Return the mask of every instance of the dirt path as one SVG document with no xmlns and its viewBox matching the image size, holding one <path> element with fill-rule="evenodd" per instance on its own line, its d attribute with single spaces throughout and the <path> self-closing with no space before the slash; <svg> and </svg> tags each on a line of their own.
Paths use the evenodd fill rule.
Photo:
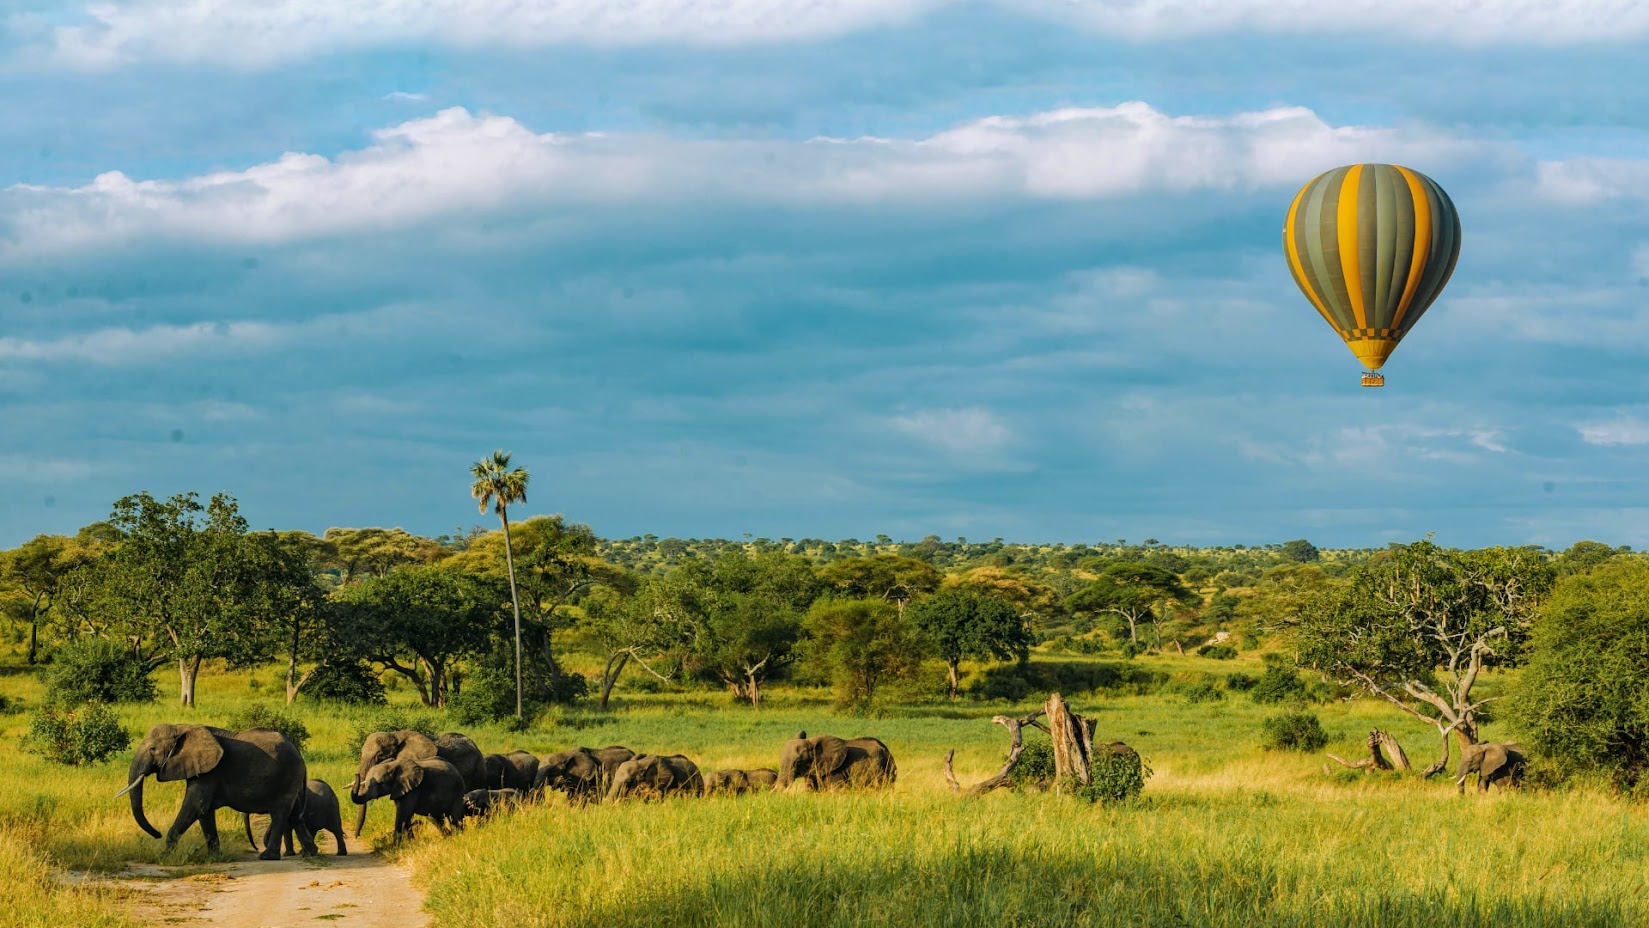
<svg viewBox="0 0 1649 928">
<path fill-rule="evenodd" d="M 200 923 L 226 928 L 286 928 L 290 926 L 338 925 L 353 928 L 428 928 L 430 918 L 422 909 L 422 894 L 413 887 L 407 870 L 370 853 L 357 853 L 344 857 L 327 855 L 311 861 L 296 857 L 262 862 L 251 852 L 213 872 L 170 878 L 173 871 L 161 866 L 133 866 L 115 882 L 133 892 L 134 914 L 153 917 L 154 922 L 185 925 Z"/>
</svg>

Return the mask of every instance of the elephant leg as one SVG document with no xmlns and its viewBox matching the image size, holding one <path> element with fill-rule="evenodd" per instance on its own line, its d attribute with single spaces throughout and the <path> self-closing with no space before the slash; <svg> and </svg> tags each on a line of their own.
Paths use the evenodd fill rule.
<svg viewBox="0 0 1649 928">
<path fill-rule="evenodd" d="M 201 807 L 205 805 L 202 790 L 195 783 L 191 783 L 184 796 L 184 800 L 174 821 L 168 830 L 165 841 L 165 848 L 168 852 L 174 848 L 183 834 L 202 817 Z"/>
<path fill-rule="evenodd" d="M 396 813 L 394 825 L 394 834 L 398 837 L 405 837 L 410 836 L 413 816 L 411 801 L 403 799 L 396 801 Z"/>
<path fill-rule="evenodd" d="M 340 826 L 329 829 L 335 840 L 337 851 L 337 856 L 347 856 L 348 854 L 341 825 Z"/>
<path fill-rule="evenodd" d="M 309 827 L 307 822 L 300 816 L 296 816 L 287 834 L 287 853 L 292 855 L 292 836 L 296 835 L 303 856 L 319 856 L 319 851 L 315 841 L 315 834 Z"/>
<path fill-rule="evenodd" d="M 215 810 L 208 810 L 199 819 L 201 829 L 209 851 L 216 853 L 220 853 L 220 841 L 217 826 Z"/>
</svg>

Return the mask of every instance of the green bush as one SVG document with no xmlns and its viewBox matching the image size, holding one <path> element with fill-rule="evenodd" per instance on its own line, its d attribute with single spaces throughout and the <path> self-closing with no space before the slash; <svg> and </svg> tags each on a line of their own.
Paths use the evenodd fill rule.
<svg viewBox="0 0 1649 928">
<path fill-rule="evenodd" d="M 54 763 L 72 766 L 99 763 L 126 749 L 132 741 L 132 735 L 123 728 L 114 712 L 100 703 L 91 703 L 75 709 L 48 707 L 35 715 L 24 741 L 25 750 L 42 756 Z"/>
<path fill-rule="evenodd" d="M 1121 643 L 1120 650 L 1124 658 L 1130 660 L 1147 651 L 1147 646 L 1139 642 L 1132 640 Z"/>
<path fill-rule="evenodd" d="M 1329 738 L 1317 717 L 1308 711 L 1285 712 L 1265 721 L 1262 728 L 1262 746 L 1268 750 L 1289 750 L 1307 752 L 1319 750 L 1327 745 Z"/>
<path fill-rule="evenodd" d="M 963 688 L 963 693 L 973 699 L 1020 701 L 1032 696 L 1051 692 L 1072 693 L 1103 693 L 1109 695 L 1146 695 L 1157 691 L 1170 680 L 1167 672 L 1113 663 L 1077 661 L 1037 661 L 1025 664 L 1007 664 L 992 666 L 974 675 Z"/>
<path fill-rule="evenodd" d="M 1187 703 L 1194 704 L 1223 701 L 1225 697 L 1225 692 L 1212 682 L 1206 680 L 1188 687 L 1180 693 Z"/>
<path fill-rule="evenodd" d="M 255 703 L 231 715 L 224 727 L 232 731 L 238 731 L 250 729 L 268 729 L 277 731 L 286 736 L 301 752 L 310 735 L 306 727 L 298 719 L 270 706 Z"/>
<path fill-rule="evenodd" d="M 1197 649 L 1196 653 L 1201 656 L 1217 660 L 1227 660 L 1234 659 L 1238 653 L 1235 648 L 1227 645 L 1203 645 Z"/>
<path fill-rule="evenodd" d="M 158 698 L 159 690 L 139 660 L 126 648 L 108 639 L 86 638 L 68 644 L 55 655 L 51 664 L 44 672 L 47 705 L 73 706 L 89 703 L 131 703 L 150 702 Z"/>
<path fill-rule="evenodd" d="M 403 730 L 417 731 L 433 739 L 445 727 L 440 715 L 429 712 L 414 711 L 403 707 L 394 707 L 375 712 L 365 717 L 353 728 L 353 739 L 354 751 L 358 752 L 368 736 L 375 732 L 393 732 Z"/>
<path fill-rule="evenodd" d="M 1051 742 L 1044 740 L 1025 742 L 1021 755 L 1010 774 L 1015 787 L 1034 786 L 1051 782 L 1056 776 L 1054 757 Z"/>
<path fill-rule="evenodd" d="M 1306 700 L 1308 693 L 1307 685 L 1291 667 L 1279 659 L 1266 660 L 1266 669 L 1248 692 L 1253 701 L 1260 704 L 1274 704 L 1296 700 Z"/>
<path fill-rule="evenodd" d="M 1229 673 L 1225 678 L 1225 686 L 1227 690 L 1238 692 L 1250 691 L 1255 685 L 1258 680 L 1253 676 L 1240 672 Z"/>
<path fill-rule="evenodd" d="M 513 674 L 489 667 L 481 667 L 467 678 L 461 691 L 448 699 L 447 708 L 458 721 L 467 724 L 482 724 L 505 721 L 515 722 L 516 688 Z M 523 703 L 523 722 L 532 719 L 548 702 L 534 700 L 531 693 L 527 693 Z"/>
<path fill-rule="evenodd" d="M 383 706 L 388 704 L 386 690 L 377 673 L 365 661 L 349 661 L 325 662 L 318 666 L 302 690 L 303 694 L 322 701 L 350 704 Z"/>
<path fill-rule="evenodd" d="M 1089 784 L 1072 784 L 1072 791 L 1074 795 L 1089 802 L 1097 802 L 1107 805 L 1125 802 L 1139 795 L 1143 788 L 1145 781 L 1152 773 L 1137 753 L 1130 752 L 1121 754 L 1102 754 L 1092 759 L 1090 766 L 1091 780 Z"/>
</svg>

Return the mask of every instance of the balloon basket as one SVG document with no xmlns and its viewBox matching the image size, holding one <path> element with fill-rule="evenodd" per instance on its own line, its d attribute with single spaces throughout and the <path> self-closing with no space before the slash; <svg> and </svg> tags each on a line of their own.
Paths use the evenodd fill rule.
<svg viewBox="0 0 1649 928">
<path fill-rule="evenodd" d="M 1364 387 L 1383 387 L 1385 380 L 1383 374 L 1373 373 L 1363 373 L 1361 376 L 1361 385 Z"/>
</svg>

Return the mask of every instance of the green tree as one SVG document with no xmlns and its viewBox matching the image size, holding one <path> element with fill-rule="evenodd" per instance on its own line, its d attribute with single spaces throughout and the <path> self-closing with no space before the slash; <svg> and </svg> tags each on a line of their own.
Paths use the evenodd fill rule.
<svg viewBox="0 0 1649 928">
<path fill-rule="evenodd" d="M 1200 600 L 1175 573 L 1159 566 L 1129 561 L 1107 563 L 1096 578 L 1066 600 L 1067 608 L 1076 613 L 1106 613 L 1119 616 L 1128 624 L 1130 641 L 1137 642 L 1137 624 L 1171 603 L 1191 604 Z M 1160 651 L 1160 622 L 1153 621 L 1158 648 Z"/>
<path fill-rule="evenodd" d="M 1528 662 L 1509 707 L 1512 721 L 1544 753 L 1572 771 L 1593 770 L 1609 773 L 1617 789 L 1629 790 L 1638 785 L 1649 768 L 1649 563 L 1634 559 L 1617 559 L 1586 573 L 1570 575 L 1557 584 L 1541 611 L 1528 645 Z"/>
<path fill-rule="evenodd" d="M 315 549 L 315 554 L 327 568 L 336 572 L 338 583 L 348 583 L 374 576 L 381 576 L 398 567 L 411 565 L 436 563 L 449 554 L 449 550 L 433 540 L 414 535 L 400 528 L 374 528 L 330 528 L 315 542 L 295 542 Z"/>
<path fill-rule="evenodd" d="M 877 687 L 886 681 L 908 675 L 919 666 L 920 644 L 917 632 L 903 618 L 893 605 L 882 599 L 826 599 L 815 602 L 806 615 L 804 625 L 810 640 L 811 659 L 834 681 L 839 706 L 858 711 L 867 709 L 873 704 Z"/>
<path fill-rule="evenodd" d="M 489 504 L 493 504 L 502 526 L 510 593 L 514 616 L 514 644 L 516 691 L 516 713 L 518 721 L 523 717 L 522 695 L 521 628 L 521 613 L 517 589 L 507 509 L 510 504 L 526 501 L 526 492 L 530 474 L 522 467 L 510 468 L 510 454 L 498 449 L 488 458 L 483 459 L 472 466 L 472 496 L 478 500 L 480 512 L 485 512 Z"/>
<path fill-rule="evenodd" d="M 339 645 L 348 653 L 373 661 L 413 681 L 425 706 L 441 707 L 447 703 L 452 665 L 459 659 L 480 653 L 487 646 L 498 617 L 500 598 L 493 585 L 446 565 L 405 567 L 337 590 L 332 596 L 337 605 L 333 621 Z"/>
<path fill-rule="evenodd" d="M 1555 559 L 1554 566 L 1558 574 L 1562 576 L 1588 572 L 1605 563 L 1625 553 L 1625 549 L 1617 549 L 1596 541 L 1583 540 L 1575 543 Z"/>
<path fill-rule="evenodd" d="M 1297 539 L 1283 543 L 1280 550 L 1284 557 L 1297 563 L 1310 563 L 1318 561 L 1320 557 L 1320 551 L 1306 539 Z"/>
<path fill-rule="evenodd" d="M 894 604 L 901 612 L 912 599 L 937 590 L 945 576 L 936 568 L 923 560 L 894 554 L 876 554 L 866 557 L 850 557 L 832 562 L 820 571 L 820 577 L 843 596 L 851 598 L 879 598 Z M 892 540 L 883 535 L 878 535 L 878 544 L 890 544 Z"/>
<path fill-rule="evenodd" d="M 20 619 L 28 624 L 27 664 L 37 664 L 39 648 L 39 632 L 68 573 L 96 557 L 96 550 L 64 536 L 42 534 L 12 550 L 0 553 L 0 583 L 9 583 L 19 591 Z"/>
<path fill-rule="evenodd" d="M 96 564 L 94 589 L 87 593 L 91 607 L 107 617 L 107 631 L 128 642 L 135 657 L 152 669 L 169 660 L 178 662 L 181 705 L 195 706 L 195 683 L 204 658 L 222 658 L 232 666 L 245 666 L 269 656 L 270 596 L 266 585 L 276 581 L 261 574 L 259 561 L 245 557 L 243 542 L 247 526 L 232 495 L 218 494 L 203 508 L 192 491 L 159 501 L 146 492 L 117 500 L 110 522 L 118 533 L 119 543 Z"/>
<path fill-rule="evenodd" d="M 934 651 L 948 666 L 948 694 L 953 700 L 958 697 L 960 680 L 959 666 L 963 659 L 1026 659 L 1032 638 L 1025 620 L 1015 608 L 1003 600 L 966 590 L 953 589 L 942 591 L 914 604 L 907 610 L 906 617 L 923 635 Z"/>
<path fill-rule="evenodd" d="M 1476 713 L 1489 700 L 1473 701 L 1471 691 L 1486 666 L 1515 666 L 1528 638 L 1536 611 L 1552 584 L 1552 569 L 1533 548 L 1445 549 L 1425 540 L 1398 547 L 1354 571 L 1348 587 L 1323 596 L 1293 623 L 1299 663 L 1380 698 L 1412 716 L 1435 726 L 1443 740 L 1442 757 L 1426 774 L 1439 773 L 1448 763 L 1448 734 L 1453 730 L 1464 745 L 1477 741 Z"/>
<path fill-rule="evenodd" d="M 598 680 L 600 710 L 608 708 L 611 693 L 624 670 L 633 662 L 661 681 L 669 682 L 680 669 L 683 659 L 693 640 L 696 622 L 681 609 L 682 597 L 676 594 L 667 579 L 655 578 L 644 582 L 628 596 L 609 587 L 586 600 L 585 623 L 600 650 L 604 665 Z"/>
<path fill-rule="evenodd" d="M 792 661 L 801 630 L 802 614 L 825 589 L 807 558 L 776 550 L 750 555 L 739 549 L 728 549 L 711 561 L 689 562 L 673 571 L 665 588 L 676 598 L 672 610 L 692 624 L 691 659 L 704 671 L 724 684 L 733 694 L 760 705 L 762 683 L 777 670 Z"/>
</svg>

